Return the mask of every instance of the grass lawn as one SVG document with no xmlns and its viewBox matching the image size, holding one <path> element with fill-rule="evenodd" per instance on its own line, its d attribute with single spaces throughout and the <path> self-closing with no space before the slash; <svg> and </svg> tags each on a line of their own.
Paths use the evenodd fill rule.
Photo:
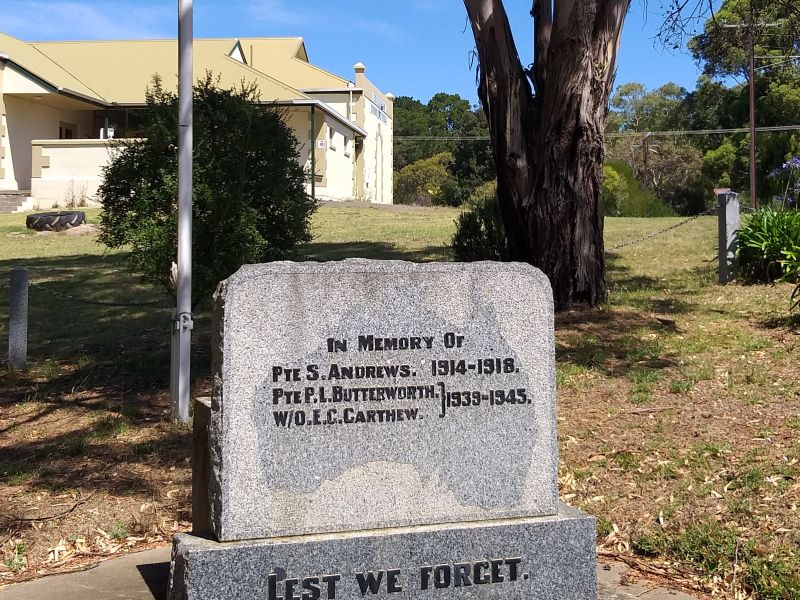
<svg viewBox="0 0 800 600">
<path fill-rule="evenodd" d="M 576 309 L 557 316 L 561 499 L 597 515 L 599 552 L 625 560 L 650 577 L 664 577 L 700 596 L 738 598 L 800 598 L 800 385 L 796 376 L 800 339 L 788 314 L 790 286 L 715 286 L 715 218 L 702 218 L 667 234 L 609 254 L 610 300 L 599 310 Z M 0 216 L 0 288 L 12 266 L 27 265 L 32 279 L 30 337 L 31 370 L 24 373 L 2 373 L 0 397 L 0 584 L 73 568 L 102 557 L 168 543 L 171 532 L 190 528 L 190 432 L 168 421 L 168 353 L 169 302 L 165 295 L 127 273 L 124 254 L 104 251 L 92 235 L 26 233 L 23 216 Z M 301 251 L 310 259 L 331 260 L 353 257 L 447 261 L 456 209 L 322 207 L 314 221 L 315 242 Z M 669 226 L 679 219 L 607 219 L 606 238 L 608 247 Z M 194 395 L 209 395 L 209 321 L 202 313 L 197 322 Z M 64 295 L 108 302 L 159 302 L 163 305 L 126 308 L 87 304 Z M 0 338 L 5 339 L 8 306 L 0 305 Z"/>
</svg>

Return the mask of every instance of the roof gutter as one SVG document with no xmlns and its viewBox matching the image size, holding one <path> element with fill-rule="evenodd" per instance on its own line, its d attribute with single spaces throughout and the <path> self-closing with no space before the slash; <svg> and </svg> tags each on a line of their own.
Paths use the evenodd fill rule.
<svg viewBox="0 0 800 600">
<path fill-rule="evenodd" d="M 324 112 L 362 137 L 368 137 L 368 133 L 363 129 L 336 111 L 324 102 L 314 99 L 295 99 L 293 100 L 259 101 L 259 104 L 265 105 L 288 106 L 303 106 L 316 107 Z"/>
<path fill-rule="evenodd" d="M 58 94 L 73 98 L 79 100 L 104 108 L 109 108 L 115 105 L 113 104 L 106 101 L 100 100 L 78 92 L 58 86 L 57 89 Z"/>
<path fill-rule="evenodd" d="M 351 87 L 341 87 L 337 88 L 305 88 L 298 90 L 306 94 L 315 93 L 363 93 L 363 88 Z"/>
</svg>

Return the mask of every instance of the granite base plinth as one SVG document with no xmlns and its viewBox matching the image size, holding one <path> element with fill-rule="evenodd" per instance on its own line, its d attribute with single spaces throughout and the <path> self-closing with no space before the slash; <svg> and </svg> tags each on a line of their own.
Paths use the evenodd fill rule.
<svg viewBox="0 0 800 600">
<path fill-rule="evenodd" d="M 222 543 L 180 533 L 174 540 L 169 600 L 352 600 L 374 597 L 400 599 L 561 600 L 596 600 L 595 518 L 562 504 L 557 515 L 549 517 L 521 518 L 484 522 L 436 525 Z"/>
</svg>

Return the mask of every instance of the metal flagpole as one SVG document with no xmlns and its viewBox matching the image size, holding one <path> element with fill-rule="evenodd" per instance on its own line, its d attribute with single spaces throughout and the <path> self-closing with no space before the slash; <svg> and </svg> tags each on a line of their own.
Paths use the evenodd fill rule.
<svg viewBox="0 0 800 600">
<path fill-rule="evenodd" d="M 172 392 L 172 419 L 186 424 L 189 420 L 191 331 L 193 327 L 192 310 L 192 197 L 193 119 L 193 0 L 178 0 L 179 14 L 179 133 L 178 150 L 179 154 L 178 231 L 177 294 L 177 306 L 173 325 L 177 339 L 177 356 L 173 355 L 173 375 L 177 368 L 177 377 L 173 377 L 173 382 L 177 381 L 177 389 Z"/>
</svg>

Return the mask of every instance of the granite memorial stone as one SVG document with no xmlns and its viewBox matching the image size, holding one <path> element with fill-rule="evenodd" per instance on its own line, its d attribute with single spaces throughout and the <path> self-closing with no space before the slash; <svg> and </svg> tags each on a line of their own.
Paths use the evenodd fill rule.
<svg viewBox="0 0 800 600">
<path fill-rule="evenodd" d="M 397 597 L 579 599 L 595 597 L 594 519 L 558 503 L 553 306 L 550 285 L 542 272 L 521 263 L 426 264 L 352 260 L 339 263 L 277 263 L 245 267 L 221 285 L 215 296 L 214 392 L 208 413 L 196 420 L 196 437 L 206 449 L 202 476 L 195 471 L 195 511 L 214 540 L 179 535 L 174 544 L 171 594 L 173 600 L 231 598 L 295 600 L 393 595 Z"/>
<path fill-rule="evenodd" d="M 220 541 L 520 516 L 551 515 L 557 513 L 554 344 L 549 284 L 539 271 L 519 265 L 419 265 L 408 263 L 349 261 L 342 263 L 278 263 L 244 268 L 220 287 L 216 297 L 221 334 L 215 342 L 217 376 L 212 415 L 212 523 Z"/>
</svg>

